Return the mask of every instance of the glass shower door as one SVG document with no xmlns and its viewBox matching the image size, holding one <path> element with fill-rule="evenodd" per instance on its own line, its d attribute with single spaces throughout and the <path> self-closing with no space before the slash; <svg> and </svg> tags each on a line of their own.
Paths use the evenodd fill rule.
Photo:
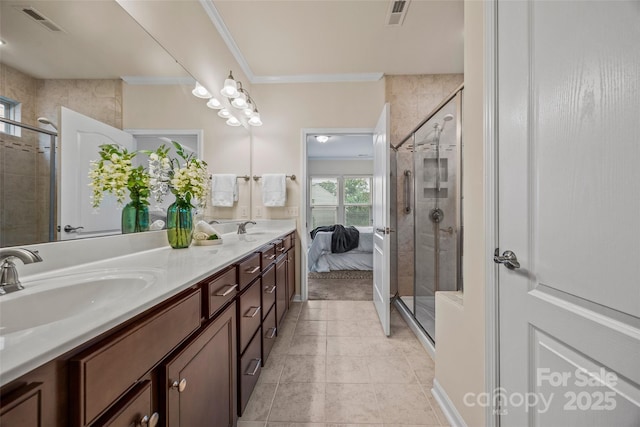
<svg viewBox="0 0 640 427">
<path fill-rule="evenodd" d="M 459 275 L 460 186 L 459 172 L 460 164 L 458 113 L 458 97 L 455 97 L 417 131 L 415 136 L 414 157 L 415 182 L 414 189 L 415 211 L 415 309 L 414 313 L 415 317 L 431 338 L 435 340 L 435 292 L 440 291 L 454 291 L 458 289 Z"/>
</svg>

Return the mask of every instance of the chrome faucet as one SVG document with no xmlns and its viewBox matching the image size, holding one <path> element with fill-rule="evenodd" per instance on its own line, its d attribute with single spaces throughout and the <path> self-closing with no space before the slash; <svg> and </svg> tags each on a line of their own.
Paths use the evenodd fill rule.
<svg viewBox="0 0 640 427">
<path fill-rule="evenodd" d="M 28 264 L 36 262 L 41 262 L 42 260 L 37 251 L 33 251 L 22 248 L 5 248 L 0 250 L 0 262 L 2 263 L 0 266 L 0 295 L 2 295 L 24 289 L 20 282 L 17 270 L 13 260 L 17 258 L 21 260 L 24 264 Z"/>
<path fill-rule="evenodd" d="M 238 224 L 238 229 L 237 234 L 246 234 L 246 226 L 247 224 L 251 224 L 256 225 L 256 222 L 252 221 L 246 221 Z"/>
<path fill-rule="evenodd" d="M 216 220 L 210 220 L 212 221 L 208 221 L 208 224 L 212 225 L 215 224 L 220 224 L 220 222 Z"/>
</svg>

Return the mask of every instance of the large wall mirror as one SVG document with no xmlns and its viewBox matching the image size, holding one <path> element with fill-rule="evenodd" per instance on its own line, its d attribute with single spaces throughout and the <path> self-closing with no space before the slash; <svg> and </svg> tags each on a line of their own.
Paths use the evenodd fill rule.
<svg viewBox="0 0 640 427">
<path fill-rule="evenodd" d="M 250 153 L 250 133 L 244 128 L 231 128 L 199 99 L 190 94 L 196 79 L 183 67 L 115 1 L 10 1 L 0 1 L 0 110 L 0 116 L 32 127 L 57 132 L 63 107 L 144 140 L 146 148 L 155 136 L 169 135 L 172 139 L 196 139 L 195 148 L 217 173 L 251 174 L 249 156 L 236 156 L 237 151 Z M 51 135 L 0 122 L 0 246 L 24 245 L 62 239 L 65 226 L 82 227 L 81 223 L 65 224 L 60 223 L 60 170 L 67 170 L 78 165 L 60 163 L 65 129 L 61 129 L 53 152 Z M 71 196 L 71 203 L 88 208 L 92 204 L 83 191 L 78 190 Z M 235 218 L 235 210 L 208 213 L 221 218 Z M 71 238 L 98 236 L 78 229 Z M 250 205 L 250 195 L 241 193 L 240 205 Z M 234 146 L 236 151 L 228 153 L 227 146 Z"/>
</svg>

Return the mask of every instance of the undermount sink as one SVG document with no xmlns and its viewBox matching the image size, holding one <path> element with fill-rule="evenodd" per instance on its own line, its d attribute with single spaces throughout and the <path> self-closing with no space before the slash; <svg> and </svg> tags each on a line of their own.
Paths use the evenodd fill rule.
<svg viewBox="0 0 640 427">
<path fill-rule="evenodd" d="M 150 269 L 132 270 L 107 269 L 90 272 L 64 275 L 23 283 L 25 289 L 0 297 L 0 336 L 6 335 L 58 321 L 101 308 L 121 300 L 127 300 L 153 286 L 159 275 L 159 270 Z"/>
</svg>

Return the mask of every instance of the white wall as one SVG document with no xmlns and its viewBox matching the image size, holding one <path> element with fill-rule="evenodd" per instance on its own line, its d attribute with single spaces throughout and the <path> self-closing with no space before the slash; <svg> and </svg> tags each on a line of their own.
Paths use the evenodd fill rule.
<svg viewBox="0 0 640 427">
<path fill-rule="evenodd" d="M 125 84 L 123 90 L 123 123 L 125 129 L 191 129 L 203 129 L 203 158 L 208 164 L 211 173 L 231 173 L 239 175 L 250 175 L 250 133 L 242 127 L 228 127 L 223 120 L 216 115 L 216 111 L 209 109 L 201 99 L 194 97 L 191 93 L 192 87 L 172 85 L 137 86 Z M 240 218 L 240 207 L 246 207 L 249 211 L 250 199 L 250 183 L 239 180 L 239 201 L 231 208 L 210 208 L 207 213 L 216 218 Z"/>
<path fill-rule="evenodd" d="M 464 7 L 465 45 L 464 50 L 464 77 L 465 81 L 463 114 L 464 158 L 463 183 L 465 193 L 464 206 L 464 223 L 465 227 L 463 268 L 464 292 L 461 299 L 452 297 L 448 292 L 436 293 L 436 370 L 435 377 L 467 424 L 472 427 L 485 425 L 484 408 L 465 406 L 463 399 L 466 393 L 483 393 L 485 388 L 485 281 L 485 265 L 484 186 L 483 154 L 484 150 L 483 127 L 484 46 L 483 1 L 465 0 Z"/>
</svg>

